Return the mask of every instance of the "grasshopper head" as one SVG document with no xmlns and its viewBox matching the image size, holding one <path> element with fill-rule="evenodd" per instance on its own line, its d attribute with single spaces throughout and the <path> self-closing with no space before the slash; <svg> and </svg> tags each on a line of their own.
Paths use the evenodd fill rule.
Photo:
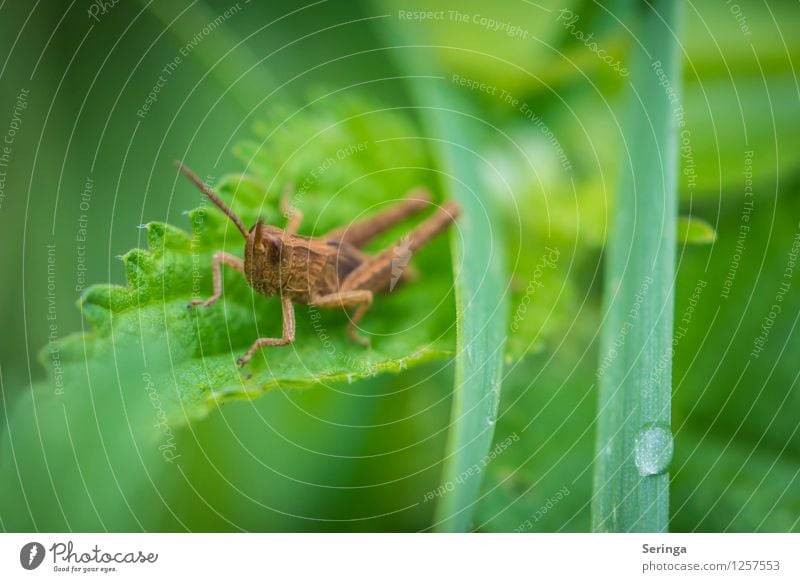
<svg viewBox="0 0 800 582">
<path fill-rule="evenodd" d="M 274 227 L 266 226 L 261 219 L 248 231 L 238 216 L 221 200 L 217 194 L 185 166 L 180 161 L 175 163 L 180 172 L 185 176 L 224 213 L 228 216 L 246 240 L 244 262 L 246 279 L 254 289 L 266 295 L 272 295 L 278 292 L 280 288 L 280 269 L 282 245 L 281 230 Z"/>
<path fill-rule="evenodd" d="M 263 219 L 259 219 L 247 234 L 245 247 L 244 260 L 245 275 L 253 288 L 266 295 L 276 294 L 280 288 L 280 277 L 283 243 L 280 229 L 264 225 Z"/>
</svg>

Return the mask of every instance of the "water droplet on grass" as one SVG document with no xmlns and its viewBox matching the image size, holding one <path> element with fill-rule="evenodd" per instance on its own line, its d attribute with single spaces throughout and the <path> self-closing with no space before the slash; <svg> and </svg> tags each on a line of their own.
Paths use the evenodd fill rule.
<svg viewBox="0 0 800 582">
<path fill-rule="evenodd" d="M 635 465 L 640 475 L 644 477 L 663 473 L 667 471 L 672 458 L 674 446 L 673 436 L 668 426 L 662 424 L 652 423 L 644 426 L 636 436 L 634 454 Z"/>
</svg>

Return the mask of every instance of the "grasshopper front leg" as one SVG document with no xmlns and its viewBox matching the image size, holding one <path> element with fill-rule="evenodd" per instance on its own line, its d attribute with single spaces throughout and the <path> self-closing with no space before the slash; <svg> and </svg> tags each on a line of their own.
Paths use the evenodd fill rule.
<svg viewBox="0 0 800 582">
<path fill-rule="evenodd" d="M 221 267 L 223 264 L 244 274 L 244 264 L 242 260 L 235 256 L 218 250 L 213 256 L 212 262 L 213 288 L 214 292 L 212 296 L 205 300 L 196 299 L 191 301 L 187 306 L 189 309 L 199 304 L 207 308 L 217 302 L 221 298 L 222 290 L 222 278 Z"/>
<path fill-rule="evenodd" d="M 241 367 L 248 363 L 255 353 L 263 347 L 288 345 L 295 341 L 295 316 L 293 304 L 290 298 L 286 296 L 281 296 L 282 308 L 282 338 L 260 338 L 255 341 L 245 355 L 237 360 L 237 364 Z"/>
</svg>

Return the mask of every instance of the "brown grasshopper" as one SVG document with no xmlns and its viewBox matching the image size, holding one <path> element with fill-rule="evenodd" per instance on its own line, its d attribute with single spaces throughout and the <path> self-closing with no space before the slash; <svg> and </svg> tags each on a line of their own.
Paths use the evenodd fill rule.
<svg viewBox="0 0 800 582">
<path fill-rule="evenodd" d="M 288 188 L 281 197 L 281 208 L 289 221 L 284 229 L 266 224 L 260 219 L 248 231 L 239 219 L 209 187 L 180 162 L 175 162 L 178 169 L 204 193 L 234 223 L 245 239 L 244 259 L 222 251 L 215 252 L 212 261 L 214 293 L 206 300 L 193 300 L 187 307 L 210 306 L 220 299 L 222 291 L 222 264 L 244 274 L 250 286 L 265 296 L 279 295 L 282 303 L 282 338 L 258 338 L 237 364 L 244 366 L 261 347 L 289 345 L 295 341 L 294 302 L 326 308 L 356 307 L 347 329 L 350 339 L 368 346 L 368 340 L 356 334 L 356 326 L 372 303 L 374 293 L 390 290 L 409 276 L 407 271 L 398 273 L 398 258 L 405 265 L 411 255 L 446 228 L 459 214 L 459 206 L 451 201 L 440 206 L 433 215 L 402 240 L 400 244 L 387 248 L 373 257 L 359 250 L 378 235 L 403 220 L 423 210 L 430 202 L 429 192 L 420 188 L 411 191 L 402 202 L 370 218 L 334 230 L 319 238 L 297 235 L 303 213 L 290 205 Z M 398 248 L 402 248 L 402 256 L 398 257 Z"/>
</svg>

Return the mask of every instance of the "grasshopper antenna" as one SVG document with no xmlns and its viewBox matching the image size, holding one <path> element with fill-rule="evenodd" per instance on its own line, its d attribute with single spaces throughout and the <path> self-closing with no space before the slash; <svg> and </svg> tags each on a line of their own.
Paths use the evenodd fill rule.
<svg viewBox="0 0 800 582">
<path fill-rule="evenodd" d="M 223 212 L 227 215 L 246 239 L 248 238 L 248 232 L 239 218 L 233 212 L 217 195 L 213 190 L 209 187 L 187 167 L 181 162 L 176 160 L 174 163 L 179 171 L 186 177 Z"/>
</svg>

